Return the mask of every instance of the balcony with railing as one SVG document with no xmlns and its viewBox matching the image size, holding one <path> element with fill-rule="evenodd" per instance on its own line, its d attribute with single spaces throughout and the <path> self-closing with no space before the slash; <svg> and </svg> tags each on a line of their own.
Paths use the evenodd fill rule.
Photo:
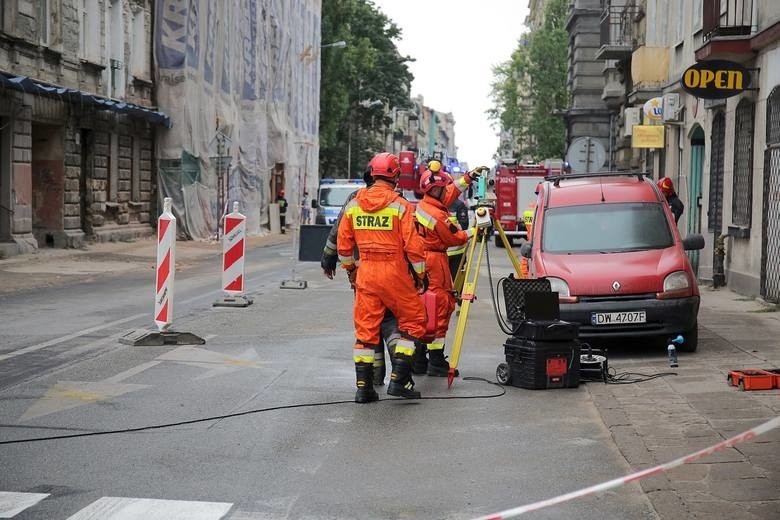
<svg viewBox="0 0 780 520">
<path fill-rule="evenodd" d="M 711 59 L 729 59 L 737 61 L 743 61 L 749 59 L 753 54 L 750 40 L 754 35 L 756 20 L 754 20 L 754 0 L 702 0 L 702 28 L 703 46 L 696 51 L 696 60 Z"/>
<path fill-rule="evenodd" d="M 732 37 L 747 36 L 751 35 L 753 8 L 753 0 L 703 0 L 702 9 L 702 26 L 703 38 L 705 42 L 717 37 Z"/>
<path fill-rule="evenodd" d="M 621 60 L 629 58 L 638 44 L 636 22 L 641 16 L 641 7 L 634 5 L 605 5 L 600 22 L 600 47 L 596 54 L 596 59 L 602 60 Z"/>
</svg>

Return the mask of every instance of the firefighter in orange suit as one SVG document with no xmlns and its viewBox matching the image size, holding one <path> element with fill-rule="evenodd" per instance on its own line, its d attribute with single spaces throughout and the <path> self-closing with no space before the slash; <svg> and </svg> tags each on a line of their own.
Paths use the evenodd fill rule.
<svg viewBox="0 0 780 520">
<path fill-rule="evenodd" d="M 373 365 L 376 347 L 380 342 L 380 326 L 387 308 L 396 316 L 401 337 L 396 344 L 393 356 L 393 367 L 388 388 L 389 395 L 407 398 L 420 398 L 420 393 L 414 390 L 412 375 L 412 360 L 417 346 L 425 333 L 426 313 L 419 295 L 427 291 L 428 279 L 426 271 L 424 244 L 416 229 L 412 205 L 394 191 L 400 172 L 400 164 L 397 156 L 386 152 L 375 155 L 369 163 L 370 172 L 375 181 L 373 186 L 359 191 L 355 198 L 346 205 L 337 235 L 337 248 L 340 262 L 355 280 L 356 293 L 353 313 L 356 335 L 353 357 L 355 363 L 357 391 L 354 402 L 362 403 L 375 401 L 379 398 L 373 386 Z M 360 256 L 359 269 L 352 253 L 356 245 Z"/>
<path fill-rule="evenodd" d="M 533 221 L 536 209 L 536 201 L 532 200 L 524 211 L 523 214 L 523 220 L 527 233 L 526 240 L 531 243 L 532 237 Z M 523 257 L 520 263 L 522 278 L 530 278 L 528 258 Z"/>
<path fill-rule="evenodd" d="M 426 263 L 430 279 L 430 290 L 435 294 L 436 306 L 436 328 L 434 337 L 425 337 L 428 357 L 427 364 L 422 350 L 415 358 L 413 368 L 415 373 L 427 372 L 430 376 L 448 376 L 449 365 L 444 355 L 445 340 L 451 315 L 457 305 L 453 293 L 453 284 L 447 252 L 448 248 L 466 244 L 475 231 L 471 228 L 464 232 L 459 226 L 450 222 L 448 205 L 441 201 L 447 194 L 447 188 L 453 184 L 452 178 L 445 172 L 433 172 L 427 169 L 421 177 L 420 190 L 424 196 L 417 206 L 415 214 L 418 231 L 425 241 Z"/>
<path fill-rule="evenodd" d="M 440 201 L 447 207 L 451 206 L 469 186 L 471 183 L 483 173 L 490 170 L 485 166 L 480 166 L 458 178 L 452 183 L 445 188 L 445 192 Z M 442 164 L 436 160 L 431 160 L 428 164 L 427 171 L 434 173 L 443 172 Z"/>
</svg>

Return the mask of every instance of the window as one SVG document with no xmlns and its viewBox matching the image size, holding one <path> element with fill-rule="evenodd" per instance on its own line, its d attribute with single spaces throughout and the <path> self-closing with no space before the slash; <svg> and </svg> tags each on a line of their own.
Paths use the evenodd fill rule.
<svg viewBox="0 0 780 520">
<path fill-rule="evenodd" d="M 737 106 L 735 117 L 735 137 L 733 183 L 732 200 L 732 222 L 735 226 L 749 228 L 751 224 L 752 207 L 753 157 L 754 104 L 746 99 L 742 99 Z"/>
<path fill-rule="evenodd" d="M 545 214 L 542 250 L 551 253 L 563 253 L 626 252 L 668 248 L 674 244 L 670 228 L 661 203 L 610 203 L 556 208 L 548 209 Z"/>
<path fill-rule="evenodd" d="M 98 0 L 78 0 L 78 17 L 80 37 L 80 45 L 79 54 L 82 59 L 96 63 L 100 61 L 100 17 Z"/>
<path fill-rule="evenodd" d="M 109 80 L 109 96 L 117 98 L 122 98 L 125 94 L 125 76 L 124 53 L 125 42 L 124 39 L 123 10 L 121 0 L 110 0 L 108 12 L 107 14 L 109 31 L 107 31 L 109 58 L 108 68 Z"/>
<path fill-rule="evenodd" d="M 675 44 L 679 44 L 683 42 L 684 38 L 684 7 L 687 0 L 676 0 L 677 4 L 676 23 Z"/>
<path fill-rule="evenodd" d="M 702 0 L 693 0 L 692 5 L 692 25 L 694 33 L 702 30 L 702 26 L 703 12 Z"/>
<path fill-rule="evenodd" d="M 133 13 L 131 37 L 132 38 L 131 55 L 131 73 L 136 77 L 147 79 L 150 77 L 149 66 L 149 58 L 147 55 L 147 44 L 145 26 L 145 15 L 146 11 L 142 8 L 139 9 Z"/>
<path fill-rule="evenodd" d="M 48 46 L 50 42 L 51 22 L 51 0 L 39 0 L 38 22 L 39 34 L 39 42 L 41 45 Z"/>
</svg>

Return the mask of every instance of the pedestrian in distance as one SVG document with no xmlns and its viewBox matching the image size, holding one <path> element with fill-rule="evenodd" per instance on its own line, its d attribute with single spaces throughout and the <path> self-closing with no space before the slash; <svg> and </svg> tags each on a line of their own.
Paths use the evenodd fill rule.
<svg viewBox="0 0 780 520">
<path fill-rule="evenodd" d="M 373 365 L 373 386 L 383 386 L 386 371 L 385 356 L 385 346 L 391 359 L 397 342 L 400 337 L 397 320 L 391 311 L 387 310 L 380 325 L 380 334 L 381 338 L 379 344 L 375 345 L 375 355 Z M 337 241 L 338 229 L 346 207 L 355 197 L 359 191 L 367 188 L 360 188 L 350 194 L 342 207 L 336 220 L 331 228 L 324 247 L 321 259 L 321 266 L 326 277 L 332 280 L 335 276 L 338 262 Z M 362 177 L 368 188 L 375 183 L 368 168 Z M 355 278 L 358 270 L 352 270 L 349 279 L 353 292 L 355 289 Z"/>
<path fill-rule="evenodd" d="M 282 234 L 285 234 L 286 218 L 287 207 L 288 205 L 287 201 L 285 198 L 285 191 L 282 189 L 278 191 L 276 203 L 277 202 L 279 206 L 280 224 L 280 229 Z"/>
<path fill-rule="evenodd" d="M 388 309 L 396 316 L 401 337 L 397 341 L 392 361 L 393 367 L 387 390 L 388 395 L 413 399 L 420 398 L 420 393 L 414 389 L 411 364 L 414 353 L 425 332 L 426 315 L 420 295 L 428 288 L 428 276 L 426 272 L 424 243 L 416 231 L 413 210 L 409 202 L 395 192 L 400 172 L 400 161 L 394 154 L 384 152 L 374 156 L 369 164 L 370 173 L 374 180 L 374 185 L 359 192 L 346 206 L 339 227 L 336 245 L 340 262 L 354 280 L 355 289 L 354 318 L 356 340 L 353 351 L 357 389 L 354 402 L 361 403 L 376 401 L 379 397 L 373 386 L 373 364 L 381 323 Z M 356 246 L 360 256 L 360 268 L 356 263 L 354 252 Z"/>
<path fill-rule="evenodd" d="M 684 205 L 676 193 L 672 179 L 667 177 L 663 177 L 658 180 L 657 185 L 665 197 L 668 204 L 675 219 L 675 223 L 677 223 L 684 211 Z"/>
<path fill-rule="evenodd" d="M 420 191 L 424 194 L 423 199 L 417 205 L 415 216 L 418 225 L 417 228 L 425 243 L 426 263 L 430 279 L 430 291 L 435 295 L 436 309 L 435 330 L 433 336 L 426 335 L 427 360 L 421 352 L 414 358 L 414 373 L 426 373 L 430 376 L 444 377 L 448 375 L 449 365 L 444 354 L 445 340 L 451 316 L 457 304 L 453 292 L 453 280 L 448 257 L 448 249 L 454 247 L 463 247 L 477 230 L 469 228 L 465 231 L 450 221 L 448 205 L 444 202 L 452 191 L 453 181 L 449 174 L 439 169 L 433 164 L 435 171 L 431 171 L 432 160 L 420 181 Z M 465 184 L 470 184 L 477 175 L 470 176 Z"/>
</svg>

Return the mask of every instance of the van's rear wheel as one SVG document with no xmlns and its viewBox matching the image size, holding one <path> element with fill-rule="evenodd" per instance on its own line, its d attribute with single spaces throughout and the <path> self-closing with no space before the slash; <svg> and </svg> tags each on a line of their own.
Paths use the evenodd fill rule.
<svg viewBox="0 0 780 520">
<path fill-rule="evenodd" d="M 504 246 L 502 241 L 500 235 L 496 235 L 495 238 L 495 243 L 496 247 L 501 248 L 505 247 Z"/>
</svg>

